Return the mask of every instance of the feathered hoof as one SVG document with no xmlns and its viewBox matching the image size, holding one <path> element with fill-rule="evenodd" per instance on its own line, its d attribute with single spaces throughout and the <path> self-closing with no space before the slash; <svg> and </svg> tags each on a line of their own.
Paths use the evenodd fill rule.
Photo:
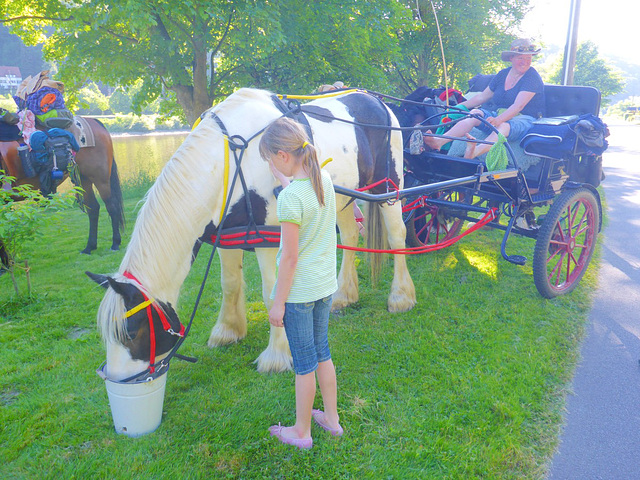
<svg viewBox="0 0 640 480">
<path fill-rule="evenodd" d="M 293 370 L 293 362 L 291 354 L 287 351 L 278 351 L 272 348 L 268 348 L 261 353 L 254 363 L 256 363 L 258 372 L 263 373 L 279 373 Z"/>
<path fill-rule="evenodd" d="M 246 331 L 244 334 L 240 334 L 236 331 L 224 325 L 220 324 L 216 324 L 213 328 L 207 343 L 210 348 L 222 346 L 230 344 L 235 343 L 242 339 L 246 336 Z"/>
<path fill-rule="evenodd" d="M 359 297 L 356 294 L 355 298 L 350 298 L 346 295 L 338 291 L 333 295 L 332 301 L 332 305 L 331 310 L 333 312 L 341 311 L 348 306 L 357 302 Z"/>
<path fill-rule="evenodd" d="M 406 296 L 392 295 L 388 299 L 388 311 L 392 313 L 399 313 L 408 311 L 412 310 L 415 306 L 417 302 L 415 298 L 411 298 Z"/>
</svg>

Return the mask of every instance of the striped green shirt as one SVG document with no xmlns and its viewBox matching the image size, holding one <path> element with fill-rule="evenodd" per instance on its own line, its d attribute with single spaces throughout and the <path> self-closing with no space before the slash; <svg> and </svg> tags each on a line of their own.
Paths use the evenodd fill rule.
<svg viewBox="0 0 640 480">
<path fill-rule="evenodd" d="M 337 290 L 336 267 L 336 250 L 337 246 L 336 229 L 336 207 L 335 192 L 329 174 L 322 171 L 325 206 L 320 205 L 312 186 L 310 179 L 293 180 L 280 194 L 277 201 L 277 215 L 280 222 L 290 222 L 299 225 L 298 260 L 291 289 L 287 299 L 287 303 L 301 303 L 312 302 L 331 295 Z M 279 265 L 282 252 L 282 244 L 277 255 L 277 264 Z M 276 282 L 271 298 L 275 297 Z"/>
</svg>

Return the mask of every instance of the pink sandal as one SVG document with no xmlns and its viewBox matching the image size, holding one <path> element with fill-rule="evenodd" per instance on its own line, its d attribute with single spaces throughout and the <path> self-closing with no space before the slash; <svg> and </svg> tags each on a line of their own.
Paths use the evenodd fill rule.
<svg viewBox="0 0 640 480">
<path fill-rule="evenodd" d="M 336 437 L 341 437 L 344 433 L 343 429 L 340 425 L 335 429 L 328 426 L 324 421 L 324 412 L 317 409 L 312 409 L 312 416 L 315 422 L 321 427 L 332 435 Z"/>
<path fill-rule="evenodd" d="M 269 428 L 270 434 L 276 437 L 281 442 L 285 444 L 289 444 L 301 449 L 308 449 L 312 448 L 313 444 L 313 440 L 311 437 L 303 439 L 299 438 L 294 438 L 286 437 L 281 433 L 284 427 L 279 423 L 278 425 L 274 425 Z"/>
</svg>

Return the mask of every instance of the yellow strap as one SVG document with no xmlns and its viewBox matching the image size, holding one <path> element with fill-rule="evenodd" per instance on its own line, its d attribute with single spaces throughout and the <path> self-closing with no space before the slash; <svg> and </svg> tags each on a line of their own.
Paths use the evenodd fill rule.
<svg viewBox="0 0 640 480">
<path fill-rule="evenodd" d="M 150 300 L 145 301 L 133 308 L 126 312 L 125 317 L 127 318 L 133 315 L 146 308 L 153 303 L 153 299 L 148 299 Z"/>
<path fill-rule="evenodd" d="M 306 95 L 287 95 L 277 94 L 278 98 L 283 99 L 283 98 L 299 100 L 309 100 L 328 97 L 339 96 L 360 91 L 361 90 L 355 89 L 348 89 L 350 90 L 345 90 L 333 93 L 329 93 Z"/>
<path fill-rule="evenodd" d="M 220 213 L 220 218 L 219 223 L 222 222 L 224 211 L 226 206 L 227 196 L 228 183 L 229 169 L 229 139 L 225 134 L 224 139 L 224 173 L 223 180 L 224 184 L 223 189 L 223 200 L 222 207 Z"/>
<path fill-rule="evenodd" d="M 201 121 L 201 117 L 198 117 L 194 123 L 192 127 L 192 131 L 193 130 L 198 126 Z"/>
<path fill-rule="evenodd" d="M 333 161 L 333 158 L 329 157 L 331 158 L 328 158 L 322 163 L 320 167 L 321 169 L 325 167 L 326 165 L 332 161 Z"/>
</svg>

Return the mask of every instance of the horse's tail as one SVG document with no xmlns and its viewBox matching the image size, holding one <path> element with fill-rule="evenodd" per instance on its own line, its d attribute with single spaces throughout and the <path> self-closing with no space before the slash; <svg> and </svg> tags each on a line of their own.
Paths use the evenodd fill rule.
<svg viewBox="0 0 640 480">
<path fill-rule="evenodd" d="M 387 234 L 381 211 L 381 207 L 378 203 L 367 202 L 366 206 L 367 244 L 367 249 L 380 250 L 387 250 L 389 246 L 387 238 Z M 377 253 L 369 253 L 370 262 L 371 280 L 372 286 L 378 285 L 376 284 L 383 266 L 388 256 L 387 254 Z"/>
<path fill-rule="evenodd" d="M 122 190 L 115 158 L 113 158 L 110 179 L 111 199 L 113 207 L 115 208 L 119 227 L 124 230 L 125 224 L 125 220 Z"/>
</svg>

